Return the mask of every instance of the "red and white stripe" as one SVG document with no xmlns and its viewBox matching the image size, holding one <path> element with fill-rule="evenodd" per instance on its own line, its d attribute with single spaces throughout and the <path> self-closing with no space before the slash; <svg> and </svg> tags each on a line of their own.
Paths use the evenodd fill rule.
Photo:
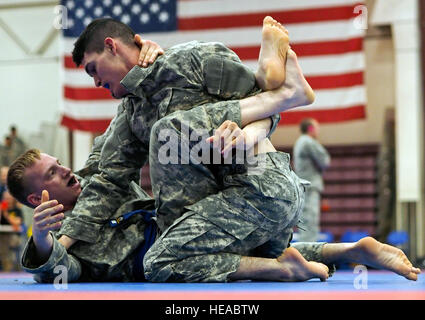
<svg viewBox="0 0 425 320">
<path fill-rule="evenodd" d="M 204 0 L 179 0 L 178 5 L 178 31 L 165 33 L 154 33 L 142 34 L 143 38 L 152 39 L 166 48 L 179 43 L 195 40 L 221 42 L 236 52 L 246 65 L 255 71 L 260 48 L 262 21 L 266 15 L 270 15 L 285 26 L 289 30 L 292 49 L 297 53 L 300 64 L 306 77 L 316 94 L 316 100 L 312 105 L 285 112 L 282 116 L 282 123 L 297 124 L 302 117 L 311 116 L 322 122 L 335 122 L 365 118 L 366 95 L 364 77 L 365 60 L 363 50 L 364 30 L 355 27 L 355 19 L 354 8 L 363 2 L 358 0 Z M 107 89 L 95 88 L 92 79 L 86 75 L 83 69 L 75 67 L 70 56 L 75 39 L 63 39 L 64 65 L 64 89 L 63 124 L 73 129 L 92 131 L 103 131 L 115 113 L 119 101 L 112 99 Z"/>
</svg>

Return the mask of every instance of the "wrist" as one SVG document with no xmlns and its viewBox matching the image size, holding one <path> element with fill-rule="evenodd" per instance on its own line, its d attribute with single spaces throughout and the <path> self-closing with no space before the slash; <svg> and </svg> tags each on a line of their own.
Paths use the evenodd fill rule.
<svg viewBox="0 0 425 320">
<path fill-rule="evenodd" d="M 53 238 L 52 236 L 49 232 L 46 236 L 41 236 L 33 235 L 33 240 L 38 254 L 41 258 L 45 258 L 47 261 L 47 259 L 51 252 L 53 248 Z"/>
</svg>

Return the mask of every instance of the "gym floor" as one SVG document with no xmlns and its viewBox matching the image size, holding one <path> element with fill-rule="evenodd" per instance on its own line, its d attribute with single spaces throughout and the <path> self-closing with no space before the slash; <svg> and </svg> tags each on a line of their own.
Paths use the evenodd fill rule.
<svg viewBox="0 0 425 320">
<path fill-rule="evenodd" d="M 253 282 L 211 283 L 95 283 L 43 284 L 39 284 L 34 281 L 31 274 L 25 273 L 0 273 L 0 300 L 236 300 L 376 300 L 425 300 L 425 273 L 420 274 L 417 281 L 411 281 L 390 272 L 371 270 L 360 272 L 354 272 L 354 270 L 339 270 L 324 283 L 314 279 L 306 282 L 287 283 L 271 282 Z"/>
</svg>

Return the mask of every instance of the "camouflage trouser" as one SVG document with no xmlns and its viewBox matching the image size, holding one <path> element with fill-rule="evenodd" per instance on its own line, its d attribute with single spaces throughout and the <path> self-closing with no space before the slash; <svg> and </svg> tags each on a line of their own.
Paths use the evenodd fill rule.
<svg viewBox="0 0 425 320">
<path fill-rule="evenodd" d="M 191 150 L 197 143 L 187 138 L 195 129 L 207 129 L 207 136 L 226 119 L 233 120 L 240 124 L 238 118 L 239 106 L 232 103 L 228 106 L 219 104 L 196 107 L 190 111 L 176 112 L 158 121 L 151 132 L 150 151 L 150 163 L 151 177 L 160 229 L 172 225 L 164 231 L 144 257 L 145 276 L 150 281 L 160 282 L 169 281 L 201 282 L 212 281 L 226 281 L 229 274 L 235 272 L 239 266 L 241 255 L 254 255 L 264 257 L 278 257 L 287 246 L 292 234 L 292 229 L 297 223 L 303 206 L 304 188 L 302 182 L 291 169 L 289 163 L 289 155 L 281 152 L 266 153 L 257 156 L 260 174 L 252 174 L 247 165 L 233 166 L 231 171 L 225 166 L 219 166 L 218 173 L 209 166 L 195 161 L 193 157 L 189 157 L 189 164 L 185 164 L 186 140 Z M 179 163 L 175 164 L 161 164 L 161 150 L 172 138 L 162 142 L 160 133 L 168 129 L 167 136 L 176 136 L 179 145 L 177 151 Z"/>
<path fill-rule="evenodd" d="M 320 200 L 321 198 L 320 193 L 317 189 L 308 187 L 307 186 L 305 196 L 305 203 L 303 211 L 301 217 L 301 228 L 298 229 L 298 241 L 303 242 L 313 242 L 318 240 L 320 229 Z"/>
</svg>

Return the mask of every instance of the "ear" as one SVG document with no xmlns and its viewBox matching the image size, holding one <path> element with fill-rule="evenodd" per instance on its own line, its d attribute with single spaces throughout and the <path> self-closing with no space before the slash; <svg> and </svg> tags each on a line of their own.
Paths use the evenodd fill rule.
<svg viewBox="0 0 425 320">
<path fill-rule="evenodd" d="M 32 193 L 27 196 L 27 202 L 33 206 L 36 207 L 40 205 L 41 203 L 41 197 L 34 193 Z"/>
<path fill-rule="evenodd" d="M 113 38 L 109 37 L 106 37 L 104 41 L 104 47 L 106 51 L 113 53 L 111 54 L 116 55 L 117 49 L 117 43 Z"/>
</svg>

